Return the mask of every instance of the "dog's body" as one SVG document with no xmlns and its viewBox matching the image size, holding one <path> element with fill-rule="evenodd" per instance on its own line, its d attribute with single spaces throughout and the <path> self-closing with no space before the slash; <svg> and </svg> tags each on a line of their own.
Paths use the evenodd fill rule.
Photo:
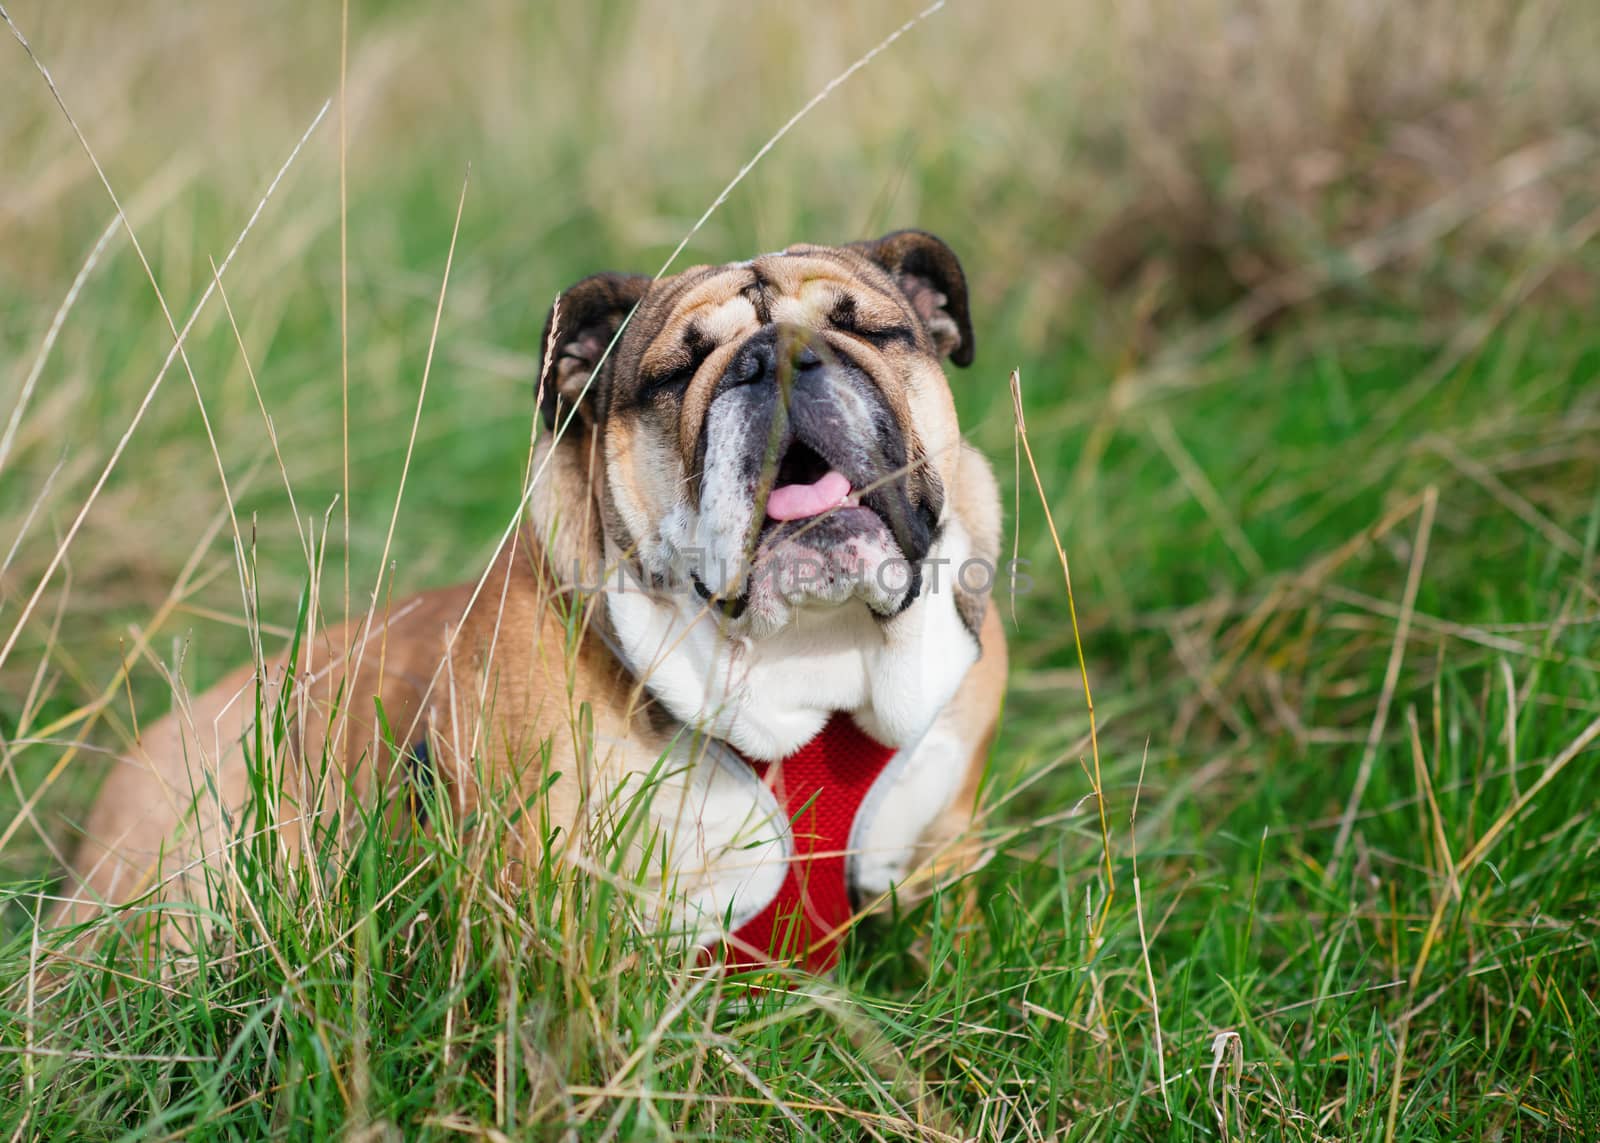
<svg viewBox="0 0 1600 1143">
<path fill-rule="evenodd" d="M 792 845 L 782 810 L 750 764 L 782 763 L 840 713 L 896 756 L 873 790 L 874 816 L 851 835 L 850 893 L 868 904 L 945 850 L 970 819 L 1005 680 L 1005 642 L 988 594 L 998 556 L 1000 507 L 989 465 L 961 439 L 941 358 L 970 362 L 972 340 L 961 268 L 941 241 L 914 231 L 848 247 L 806 247 L 660 280 L 600 274 L 565 292 L 548 322 L 540 395 L 549 432 L 539 447 L 529 519 L 479 582 L 423 594 L 306 642 L 297 660 L 239 672 L 153 726 L 110 777 L 87 821 L 76 867 L 78 891 L 57 919 L 75 921 L 152 889 L 159 869 L 167 898 L 205 900 L 201 871 L 222 869 L 252 782 L 247 756 L 292 759 L 274 792 L 273 824 L 291 851 L 307 816 L 409 781 L 425 784 L 458 815 L 482 814 L 510 786 L 528 809 L 517 817 L 522 862 L 582 846 L 597 815 L 648 784 L 663 894 L 700 942 L 725 933 L 773 897 Z"/>
</svg>

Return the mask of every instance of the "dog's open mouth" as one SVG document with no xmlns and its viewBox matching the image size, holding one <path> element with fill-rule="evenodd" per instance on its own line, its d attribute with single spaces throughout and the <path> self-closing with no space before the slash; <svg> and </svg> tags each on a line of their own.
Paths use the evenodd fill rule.
<svg viewBox="0 0 1600 1143">
<path fill-rule="evenodd" d="M 859 498 L 848 477 L 833 468 L 811 446 L 796 440 L 785 452 L 778 464 L 773 487 L 766 502 L 765 515 L 768 520 L 781 522 L 813 518 L 842 506 L 859 504 Z"/>
<path fill-rule="evenodd" d="M 880 509 L 881 494 L 869 483 L 865 491 L 809 442 L 793 437 L 780 454 L 755 536 L 752 554 L 757 561 L 770 556 L 782 545 L 792 555 L 797 544 L 804 550 L 824 554 L 856 538 L 870 534 L 890 541 L 891 531 Z"/>
<path fill-rule="evenodd" d="M 794 599 L 807 595 L 839 602 L 854 591 L 849 585 L 871 576 L 880 562 L 901 556 L 888 523 L 875 502 L 884 494 L 869 482 L 863 490 L 810 443 L 791 436 L 778 458 L 764 502 L 758 482 L 755 507 L 760 516 L 750 537 L 745 572 L 737 579 L 738 587 L 726 597 L 714 594 L 696 573 L 691 580 L 697 593 L 733 619 L 742 615 L 751 598 L 781 595 Z"/>
</svg>

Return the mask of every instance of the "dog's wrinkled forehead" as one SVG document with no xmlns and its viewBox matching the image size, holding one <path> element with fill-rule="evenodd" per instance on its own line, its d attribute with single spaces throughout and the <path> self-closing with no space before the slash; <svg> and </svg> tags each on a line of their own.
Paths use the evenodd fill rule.
<svg viewBox="0 0 1600 1143">
<path fill-rule="evenodd" d="M 547 424 L 555 426 L 564 408 L 586 427 L 674 402 L 675 411 L 694 417 L 709 377 L 732 363 L 735 346 L 764 330 L 800 331 L 837 356 L 867 357 L 885 367 L 874 379 L 894 387 L 893 371 L 909 376 L 922 367 L 937 370 L 943 358 L 960 367 L 972 362 L 973 348 L 965 279 L 955 254 L 941 240 L 923 231 L 903 230 L 872 240 L 841 246 L 796 246 L 741 262 L 692 268 L 660 281 L 638 274 L 598 273 L 577 283 L 561 294 L 546 324 L 539 381 L 541 409 Z"/>
<path fill-rule="evenodd" d="M 914 341 L 918 320 L 909 300 L 886 270 L 849 248 L 798 246 L 741 262 L 695 267 L 656 284 L 641 305 L 625 359 L 646 379 L 680 367 L 771 323 L 782 323 L 806 329 L 902 329 Z M 932 357 L 937 349 L 929 342 L 919 347 Z"/>
</svg>

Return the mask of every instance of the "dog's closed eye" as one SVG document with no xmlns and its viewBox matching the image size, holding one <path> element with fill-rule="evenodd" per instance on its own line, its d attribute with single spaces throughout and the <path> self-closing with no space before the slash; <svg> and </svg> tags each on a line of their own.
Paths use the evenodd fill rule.
<svg viewBox="0 0 1600 1143">
<path fill-rule="evenodd" d="M 892 345 L 915 346 L 915 333 L 909 326 L 894 323 L 882 324 L 863 320 L 853 298 L 845 294 L 834 306 L 829 316 L 829 323 L 835 331 L 864 341 L 878 349 L 885 349 Z"/>
</svg>

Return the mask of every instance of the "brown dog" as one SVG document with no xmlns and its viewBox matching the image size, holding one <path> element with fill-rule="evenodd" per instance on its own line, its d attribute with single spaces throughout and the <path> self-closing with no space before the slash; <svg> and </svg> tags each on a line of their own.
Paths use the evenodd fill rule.
<svg viewBox="0 0 1600 1143">
<path fill-rule="evenodd" d="M 308 638 L 297 659 L 239 671 L 153 726 L 110 775 L 87 821 L 61 923 L 82 920 L 157 888 L 169 900 L 206 900 L 204 872 L 226 870 L 252 786 L 271 770 L 272 827 L 289 853 L 309 834 L 304 821 L 345 800 L 418 779 L 461 816 L 516 792 L 538 811 L 520 814 L 523 862 L 586 845 L 602 808 L 645 786 L 658 844 L 650 861 L 661 900 L 697 942 L 768 938 L 750 926 L 796 878 L 809 913 L 808 870 L 860 908 L 902 884 L 969 823 L 1005 680 L 1005 644 L 989 594 L 999 550 L 1000 506 L 990 466 L 961 438 L 942 359 L 966 366 L 974 355 L 965 281 L 955 254 L 930 234 L 908 231 L 845 247 L 807 246 L 661 279 L 603 273 L 562 294 L 547 325 L 540 384 L 544 422 L 528 519 L 480 582 L 420 594 L 371 619 Z M 837 925 L 837 901 L 813 917 L 813 941 Z"/>
</svg>

